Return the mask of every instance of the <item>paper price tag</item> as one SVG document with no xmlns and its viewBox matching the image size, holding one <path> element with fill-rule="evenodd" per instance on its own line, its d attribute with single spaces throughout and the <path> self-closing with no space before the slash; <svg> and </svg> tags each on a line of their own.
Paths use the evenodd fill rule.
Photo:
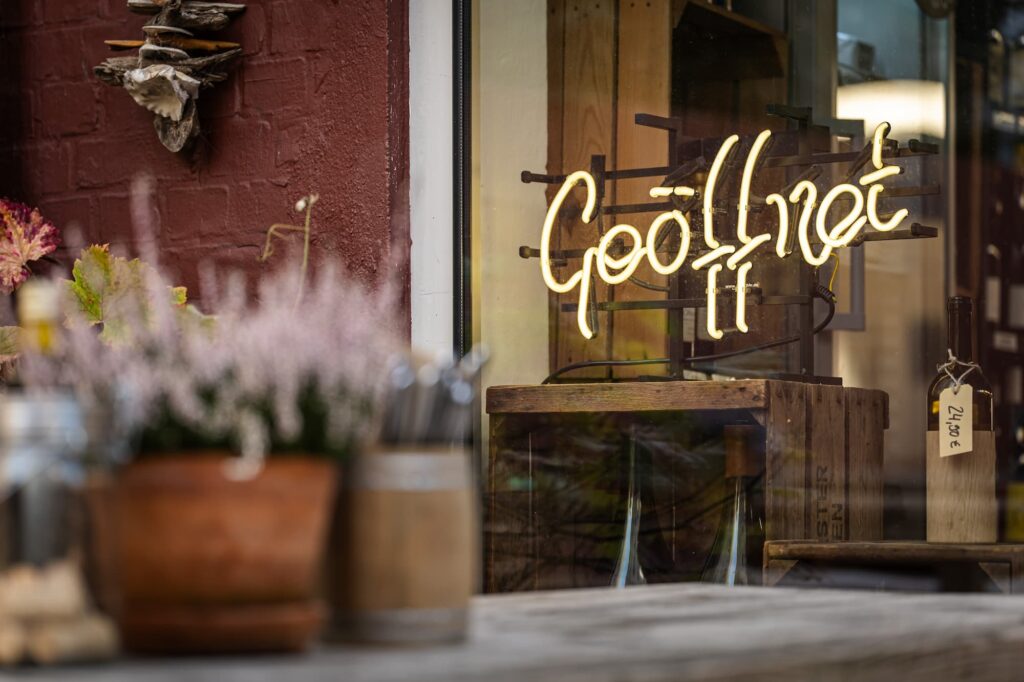
<svg viewBox="0 0 1024 682">
<path fill-rule="evenodd" d="M 952 387 L 944 389 L 940 394 L 939 427 L 939 435 L 940 457 L 946 457 L 969 452 L 973 450 L 973 387 L 964 383 L 955 394 Z"/>
</svg>

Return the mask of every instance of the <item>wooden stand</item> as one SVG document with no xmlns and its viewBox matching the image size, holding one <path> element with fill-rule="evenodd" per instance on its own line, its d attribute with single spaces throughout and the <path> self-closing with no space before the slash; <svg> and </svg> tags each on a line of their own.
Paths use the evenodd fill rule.
<svg viewBox="0 0 1024 682">
<path fill-rule="evenodd" d="M 919 542 L 876 542 L 820 543 L 809 541 L 777 541 L 765 543 L 764 564 L 764 583 L 769 586 L 782 585 L 809 587 L 896 589 L 904 591 L 997 591 L 1018 594 L 1024 593 L 1024 544 L 963 544 Z"/>
<path fill-rule="evenodd" d="M 628 474 L 614 464 L 622 459 L 623 445 L 614 438 L 632 438 L 633 429 L 663 434 L 652 436 L 660 444 L 650 452 L 650 476 L 639 476 L 642 499 L 645 495 L 644 479 L 660 481 L 668 501 L 643 500 L 644 518 L 660 515 L 657 527 L 642 527 L 641 534 L 671 535 L 662 553 L 671 564 L 708 550 L 715 529 L 709 527 L 705 544 L 681 542 L 677 534 L 692 532 L 685 524 L 693 517 L 685 505 L 707 491 L 692 491 L 695 476 L 721 481 L 725 464 L 700 463 L 698 446 L 684 441 L 688 430 L 717 431 L 720 454 L 722 429 L 729 424 L 748 423 L 761 430 L 767 539 L 876 540 L 882 539 L 883 433 L 887 425 L 887 395 L 880 391 L 771 380 L 745 380 L 727 382 L 651 382 L 495 387 L 487 391 L 487 411 L 491 416 L 490 453 L 485 514 L 485 589 L 492 591 L 598 585 L 606 578 L 599 571 L 581 572 L 580 566 L 601 564 L 594 557 L 616 556 L 607 538 L 621 530 L 615 527 L 623 486 L 608 485 L 587 490 L 596 478 L 624 480 Z M 595 545 L 594 536 L 605 538 L 603 545 Z M 719 500 L 703 499 L 713 507 Z"/>
</svg>

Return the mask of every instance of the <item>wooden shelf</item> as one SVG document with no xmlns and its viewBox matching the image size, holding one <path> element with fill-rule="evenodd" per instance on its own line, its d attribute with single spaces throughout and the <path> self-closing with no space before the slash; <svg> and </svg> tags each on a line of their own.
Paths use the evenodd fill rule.
<svg viewBox="0 0 1024 682">
<path fill-rule="evenodd" d="M 684 381 L 575 384 L 557 384 L 533 386 L 499 386 L 488 388 L 486 395 L 487 412 L 491 414 L 516 413 L 643 412 L 647 411 L 700 410 L 767 409 L 769 404 L 769 390 L 770 380 L 739 380 L 726 382 L 712 381 Z"/>
<path fill-rule="evenodd" d="M 789 394 L 802 391 L 803 387 L 814 385 L 770 379 L 751 379 L 731 381 L 675 381 L 494 386 L 486 390 L 486 410 L 488 414 L 548 414 L 602 412 L 648 412 L 659 411 L 736 410 L 769 411 L 773 399 L 785 403 Z M 856 400 L 883 402 L 883 428 L 888 428 L 888 397 L 885 392 L 871 389 L 850 388 L 845 391 Z"/>
<path fill-rule="evenodd" d="M 993 584 L 1005 593 L 1024 593 L 1024 544 L 962 544 L 892 541 L 828 543 L 809 541 L 780 540 L 765 543 L 765 584 L 776 585 L 785 580 L 795 585 L 811 585 L 843 587 L 841 574 L 854 570 L 875 570 L 880 577 L 887 572 L 925 569 L 947 577 L 958 570 L 975 567 L 989 577 Z"/>
</svg>

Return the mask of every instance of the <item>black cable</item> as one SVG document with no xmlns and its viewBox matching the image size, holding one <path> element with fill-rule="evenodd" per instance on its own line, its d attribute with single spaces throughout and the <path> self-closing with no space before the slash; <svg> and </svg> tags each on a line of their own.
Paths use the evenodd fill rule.
<svg viewBox="0 0 1024 682">
<path fill-rule="evenodd" d="M 669 358 L 655 358 L 651 359 L 583 361 L 567 365 L 550 374 L 541 384 L 547 384 L 561 375 L 584 368 L 599 367 L 636 366 L 660 364 L 668 364 L 673 361 Z M 769 349 L 799 341 L 800 334 L 787 337 L 741 349 L 719 353 L 679 359 L 680 364 L 690 365 L 694 363 L 714 361 Z M 834 317 L 836 308 L 836 299 L 834 293 L 826 287 L 820 284 L 815 287 L 814 296 L 825 301 L 828 306 L 828 312 L 821 322 L 816 325 L 812 331 L 812 335 L 819 333 L 827 327 Z"/>
</svg>

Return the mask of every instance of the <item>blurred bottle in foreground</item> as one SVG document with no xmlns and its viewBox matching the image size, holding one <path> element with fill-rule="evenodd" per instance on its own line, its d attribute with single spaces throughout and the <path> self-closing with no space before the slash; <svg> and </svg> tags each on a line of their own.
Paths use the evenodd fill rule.
<svg viewBox="0 0 1024 682">
<path fill-rule="evenodd" d="M 114 657 L 118 647 L 116 632 L 110 619 L 94 610 L 81 565 L 85 552 L 82 532 L 85 515 L 78 489 L 80 470 L 76 464 L 87 440 L 79 403 L 67 392 L 29 393 L 14 385 L 0 395 L 0 667 L 30 662 L 43 665 Z M 59 341 L 61 309 L 58 284 L 41 278 L 28 281 L 18 290 L 19 350 L 39 354 L 52 354 Z"/>
</svg>

